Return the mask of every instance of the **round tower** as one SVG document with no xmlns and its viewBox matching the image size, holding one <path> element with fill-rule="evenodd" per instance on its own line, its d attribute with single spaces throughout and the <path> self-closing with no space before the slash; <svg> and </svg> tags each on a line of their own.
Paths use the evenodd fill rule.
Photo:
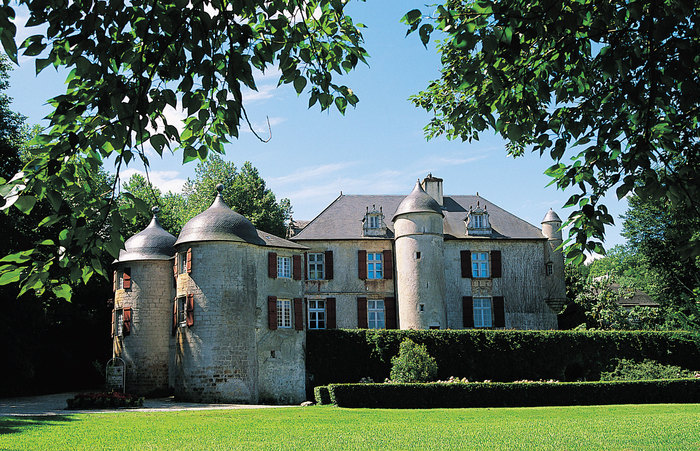
<svg viewBox="0 0 700 451">
<path fill-rule="evenodd" d="M 175 237 L 162 228 L 157 219 L 158 207 L 153 207 L 153 219 L 147 227 L 127 240 L 115 263 L 115 305 L 113 331 L 113 343 L 115 355 L 124 359 L 126 366 L 126 391 L 137 394 L 153 394 L 167 392 L 169 386 L 168 373 L 170 324 L 169 320 L 174 292 L 172 273 L 172 257 L 174 250 Z"/>
<path fill-rule="evenodd" d="M 256 262 L 265 258 L 264 243 L 251 222 L 228 207 L 222 197 L 223 185 L 217 185 L 218 194 L 209 208 L 186 223 L 175 244 L 177 284 L 175 304 L 173 308 L 173 325 L 174 347 L 171 375 L 176 396 L 198 402 L 229 402 L 254 403 L 258 402 L 256 339 L 256 301 L 258 294 L 258 279 L 265 276 L 258 273 Z"/>
<path fill-rule="evenodd" d="M 428 329 L 432 328 L 443 329 L 447 327 L 445 299 L 445 282 L 443 228 L 443 215 L 441 207 L 435 199 L 426 193 L 418 181 L 413 190 L 399 205 L 393 217 L 395 236 L 397 287 L 399 314 L 399 328 L 404 329 Z"/>
<path fill-rule="evenodd" d="M 559 313 L 562 309 L 566 302 L 566 292 L 564 270 L 564 257 L 561 249 L 559 249 L 563 242 L 561 227 L 562 222 L 558 215 L 550 208 L 541 222 L 542 228 L 542 234 L 548 239 L 545 249 L 544 257 L 545 261 L 545 294 L 544 292 L 545 301 L 555 313 Z"/>
</svg>

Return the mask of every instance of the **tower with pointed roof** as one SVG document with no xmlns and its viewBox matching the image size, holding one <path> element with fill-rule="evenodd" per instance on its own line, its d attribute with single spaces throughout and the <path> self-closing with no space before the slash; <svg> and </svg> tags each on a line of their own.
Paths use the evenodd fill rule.
<svg viewBox="0 0 700 451">
<path fill-rule="evenodd" d="M 562 222 L 558 215 L 550 208 L 546 214 L 542 221 L 542 233 L 547 239 L 547 244 L 545 247 L 545 301 L 555 312 L 560 312 L 566 303 L 566 292 L 564 270 L 564 257 L 562 251 L 559 247 L 562 245 L 563 241 L 561 228 Z"/>
<path fill-rule="evenodd" d="M 444 262 L 443 213 L 438 202 L 426 192 L 418 181 L 411 193 L 402 200 L 393 216 L 395 235 L 397 297 L 399 317 L 399 328 L 404 329 L 447 329 L 445 297 L 445 269 Z"/>
<path fill-rule="evenodd" d="M 169 320 L 174 290 L 172 282 L 172 259 L 175 237 L 163 229 L 158 221 L 158 208 L 154 207 L 152 220 L 144 230 L 129 238 L 115 263 L 115 316 L 112 329 L 114 354 L 120 356 L 126 362 L 126 389 L 130 392 L 144 395 L 167 392 L 169 385 L 169 339 L 170 335 Z"/>
</svg>

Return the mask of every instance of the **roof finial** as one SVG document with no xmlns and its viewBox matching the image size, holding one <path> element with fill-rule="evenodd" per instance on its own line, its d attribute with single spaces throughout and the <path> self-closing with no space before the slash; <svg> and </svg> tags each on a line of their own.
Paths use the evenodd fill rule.
<svg viewBox="0 0 700 451">
<path fill-rule="evenodd" d="M 216 185 L 216 189 L 218 193 L 217 195 L 220 196 L 222 196 L 222 193 L 224 189 L 224 185 L 220 183 Z"/>
<path fill-rule="evenodd" d="M 152 212 L 154 217 L 157 217 L 160 211 L 160 208 L 157 206 L 153 206 L 151 209 Z"/>
</svg>

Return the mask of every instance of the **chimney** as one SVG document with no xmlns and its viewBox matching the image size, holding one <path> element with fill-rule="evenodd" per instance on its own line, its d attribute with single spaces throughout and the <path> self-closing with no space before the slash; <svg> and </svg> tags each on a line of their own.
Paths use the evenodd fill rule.
<svg viewBox="0 0 700 451">
<path fill-rule="evenodd" d="M 443 187 L 442 185 L 443 179 L 435 177 L 434 178 L 430 172 L 427 177 L 423 181 L 421 185 L 426 192 L 437 201 L 440 206 L 443 206 Z"/>
</svg>

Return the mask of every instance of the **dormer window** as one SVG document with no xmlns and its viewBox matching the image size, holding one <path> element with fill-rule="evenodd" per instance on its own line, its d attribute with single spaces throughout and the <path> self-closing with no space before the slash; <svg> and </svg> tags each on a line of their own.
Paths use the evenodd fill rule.
<svg viewBox="0 0 700 451">
<path fill-rule="evenodd" d="M 373 205 L 371 210 L 367 206 L 365 216 L 363 220 L 363 236 L 384 236 L 386 233 L 386 226 L 384 222 L 384 217 L 381 206 L 377 211 L 376 205 Z"/>
<path fill-rule="evenodd" d="M 475 208 L 471 205 L 468 215 L 465 219 L 467 232 L 467 235 L 476 236 L 480 236 L 491 235 L 491 228 L 489 218 L 489 214 L 485 205 L 482 207 L 479 200 Z"/>
</svg>

